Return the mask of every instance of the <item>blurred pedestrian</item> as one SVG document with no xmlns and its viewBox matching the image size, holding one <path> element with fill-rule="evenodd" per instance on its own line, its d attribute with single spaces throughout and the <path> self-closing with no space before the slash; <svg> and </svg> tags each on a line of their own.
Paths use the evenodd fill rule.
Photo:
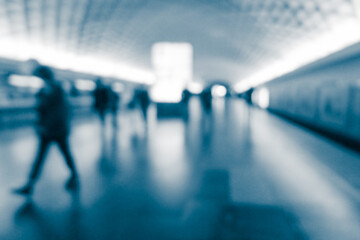
<svg viewBox="0 0 360 240">
<path fill-rule="evenodd" d="M 78 175 L 72 155 L 69 148 L 68 137 L 70 132 L 69 107 L 64 90 L 54 78 L 52 70 L 48 67 L 44 66 L 38 66 L 34 72 L 34 75 L 40 78 L 44 81 L 45 85 L 39 92 L 37 95 L 37 107 L 36 109 L 38 117 L 37 126 L 37 132 L 40 138 L 40 142 L 37 155 L 33 164 L 28 181 L 23 187 L 15 190 L 15 193 L 26 195 L 31 194 L 33 191 L 34 185 L 40 174 L 40 172 L 45 160 L 45 156 L 51 143 L 55 143 L 57 144 L 65 159 L 67 165 L 71 171 L 71 175 L 65 186 L 68 190 L 75 190 L 78 186 Z"/>
<path fill-rule="evenodd" d="M 116 128 L 117 124 L 117 117 L 120 101 L 120 97 L 118 93 L 110 88 L 109 91 L 109 108 L 111 113 L 113 117 L 113 124 Z"/>
<path fill-rule="evenodd" d="M 205 88 L 200 95 L 201 104 L 203 109 L 203 118 L 202 116 L 203 122 L 202 126 L 204 134 L 209 134 L 212 130 L 212 123 L 213 125 L 212 117 L 212 113 L 211 115 L 212 109 L 212 97 L 211 88 Z"/>
<path fill-rule="evenodd" d="M 94 103 L 93 107 L 96 112 L 98 113 L 102 124 L 104 125 L 105 123 L 105 117 L 108 106 L 109 100 L 109 90 L 102 82 L 100 78 L 96 80 L 96 87 L 94 91 L 93 90 Z"/>
<path fill-rule="evenodd" d="M 205 113 L 208 114 L 210 114 L 212 109 L 212 99 L 211 88 L 206 88 L 208 89 L 204 89 L 202 93 L 200 95 L 201 102 Z"/>
<path fill-rule="evenodd" d="M 192 95 L 191 94 L 189 90 L 188 89 L 184 89 L 182 93 L 182 97 L 181 101 L 182 105 L 182 114 L 185 121 L 187 121 L 189 117 L 189 102 Z"/>
<path fill-rule="evenodd" d="M 147 90 L 145 89 L 138 89 L 136 92 L 136 98 L 140 107 L 140 109 L 144 118 L 145 124 L 147 123 L 147 115 L 148 109 L 151 103 L 151 101 Z"/>
<path fill-rule="evenodd" d="M 151 101 L 148 92 L 144 87 L 140 87 L 140 88 L 134 90 L 132 98 L 130 101 L 127 105 L 129 109 L 133 110 L 132 119 L 133 126 L 135 127 L 135 131 L 137 135 L 139 135 L 143 132 L 146 136 L 148 132 L 148 121 L 147 123 L 148 118 L 147 116 L 149 105 L 150 107 Z"/>
</svg>

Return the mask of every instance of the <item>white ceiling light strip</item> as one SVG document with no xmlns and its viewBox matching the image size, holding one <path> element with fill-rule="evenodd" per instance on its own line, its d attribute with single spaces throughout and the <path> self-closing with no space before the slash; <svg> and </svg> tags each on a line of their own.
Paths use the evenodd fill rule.
<svg viewBox="0 0 360 240">
<path fill-rule="evenodd" d="M 358 18 L 360 19 L 360 0 L 352 0 L 355 11 Z"/>
<path fill-rule="evenodd" d="M 30 43 L 25 40 L 15 40 L 11 38 L 4 39 L 0 39 L 0 56 L 12 59 L 20 60 L 37 59 L 40 63 L 61 69 L 66 69 L 81 72 L 110 77 L 119 78 L 125 80 L 139 83 L 150 84 L 154 82 L 155 77 L 152 71 L 138 68 L 119 61 L 112 61 L 98 57 L 90 56 L 81 56 L 71 52 L 60 51 L 55 48 L 40 44 Z"/>
<path fill-rule="evenodd" d="M 247 78 L 238 82 L 234 87 L 235 91 L 239 92 L 243 92 L 251 88 L 265 83 L 308 64 L 345 48 L 360 41 L 360 19 L 352 18 L 334 26 L 328 31 L 318 36 L 314 36 L 313 38 L 309 38 L 306 42 L 302 42 L 293 47 L 293 49 L 285 49 L 286 54 L 280 59 L 269 64 L 264 68 Z"/>
</svg>

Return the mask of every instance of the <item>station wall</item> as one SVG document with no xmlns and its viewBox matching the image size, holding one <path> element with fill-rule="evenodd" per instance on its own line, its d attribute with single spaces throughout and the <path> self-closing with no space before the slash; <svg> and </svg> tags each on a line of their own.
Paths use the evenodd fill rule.
<svg viewBox="0 0 360 240">
<path fill-rule="evenodd" d="M 353 141 L 360 143 L 360 55 L 343 59 L 313 68 L 309 68 L 291 74 L 266 85 L 270 93 L 269 110 L 319 130 L 329 133 L 342 139 Z"/>
</svg>

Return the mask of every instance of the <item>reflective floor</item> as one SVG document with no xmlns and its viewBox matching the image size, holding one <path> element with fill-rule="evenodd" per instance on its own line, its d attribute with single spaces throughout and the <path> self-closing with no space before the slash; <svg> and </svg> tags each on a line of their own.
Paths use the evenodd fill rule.
<svg viewBox="0 0 360 240">
<path fill-rule="evenodd" d="M 31 200 L 11 194 L 11 190 L 25 182 L 36 151 L 38 140 L 31 126 L 0 131 L 0 239 L 256 239 L 290 240 L 295 239 L 360 240 L 360 155 L 306 130 L 259 109 L 250 108 L 240 100 L 215 100 L 212 116 L 203 115 L 197 98 L 190 101 L 190 112 L 188 121 L 174 118 L 155 120 L 154 108 L 150 110 L 146 133 L 139 111 L 122 111 L 119 115 L 117 128 L 113 128 L 110 118 L 104 130 L 96 117 L 75 120 L 70 142 L 80 175 L 82 189 L 77 193 L 68 193 L 63 186 L 70 174 L 57 147 L 52 147 Z"/>
</svg>

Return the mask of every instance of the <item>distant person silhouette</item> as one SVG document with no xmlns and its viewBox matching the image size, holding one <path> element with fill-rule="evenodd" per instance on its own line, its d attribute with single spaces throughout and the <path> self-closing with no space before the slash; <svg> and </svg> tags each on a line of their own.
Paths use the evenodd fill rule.
<svg viewBox="0 0 360 240">
<path fill-rule="evenodd" d="M 136 98 L 139 104 L 141 112 L 142 112 L 145 122 L 147 122 L 147 112 L 149 107 L 151 103 L 151 101 L 147 90 L 145 89 L 140 89 L 136 90 Z"/>
<path fill-rule="evenodd" d="M 105 121 L 105 117 L 106 111 L 108 107 L 109 99 L 109 90 L 102 82 L 100 78 L 96 80 L 96 87 L 94 91 L 93 90 L 94 103 L 93 107 L 96 112 L 98 113 L 102 124 L 104 125 Z"/>
<path fill-rule="evenodd" d="M 116 126 L 117 126 L 117 117 L 119 106 L 120 101 L 120 97 L 119 94 L 110 88 L 109 91 L 109 108 L 113 117 L 113 125 Z"/>
<path fill-rule="evenodd" d="M 128 108 L 134 110 L 136 110 L 132 112 L 137 113 L 139 109 L 139 113 L 143 116 L 140 116 L 140 118 L 136 117 L 139 116 L 136 114 L 132 116 L 134 117 L 133 122 L 138 136 L 139 134 L 138 130 L 141 128 L 138 128 L 138 123 L 143 122 L 143 129 L 146 136 L 148 132 L 148 119 L 147 115 L 149 106 L 150 106 L 151 102 L 148 92 L 144 87 L 141 87 L 134 90 L 132 98 L 128 104 Z"/>
<path fill-rule="evenodd" d="M 254 89 L 252 88 L 250 89 L 244 93 L 243 92 L 243 97 L 247 103 L 251 105 L 252 104 L 252 100 L 251 98 L 252 94 L 254 91 Z"/>
<path fill-rule="evenodd" d="M 189 90 L 188 89 L 184 89 L 182 93 L 182 97 L 181 101 L 182 105 L 183 118 L 187 121 L 189 116 L 189 102 L 192 95 L 191 94 Z"/>
<path fill-rule="evenodd" d="M 212 108 L 212 99 L 211 88 L 206 88 L 208 89 L 204 89 L 200 95 L 201 102 L 204 110 L 206 114 L 209 114 L 211 112 Z"/>
<path fill-rule="evenodd" d="M 212 128 L 212 124 L 213 124 L 211 112 L 212 112 L 212 99 L 211 88 L 206 88 L 208 89 L 204 89 L 200 95 L 200 99 L 203 110 L 203 118 L 202 116 L 203 121 L 202 128 L 205 135 L 206 133 L 206 137 L 211 132 Z"/>
<path fill-rule="evenodd" d="M 30 174 L 29 179 L 25 186 L 14 191 L 16 193 L 26 195 L 31 194 L 33 191 L 34 185 L 39 176 L 40 172 L 45 160 L 45 156 L 51 143 L 56 143 L 64 156 L 68 167 L 71 171 L 71 176 L 65 186 L 69 190 L 75 190 L 78 186 L 78 174 L 69 147 L 68 140 L 68 136 L 70 132 L 69 111 L 69 106 L 66 99 L 65 93 L 60 85 L 55 81 L 52 70 L 48 67 L 44 66 L 40 66 L 34 71 L 34 75 L 44 80 L 45 86 L 41 89 L 37 95 L 37 106 L 36 110 L 38 115 L 37 130 L 40 140 L 38 152 Z"/>
<path fill-rule="evenodd" d="M 182 93 L 182 97 L 181 102 L 186 105 L 189 103 L 191 96 L 191 94 L 189 90 L 188 89 L 184 89 Z"/>
</svg>

